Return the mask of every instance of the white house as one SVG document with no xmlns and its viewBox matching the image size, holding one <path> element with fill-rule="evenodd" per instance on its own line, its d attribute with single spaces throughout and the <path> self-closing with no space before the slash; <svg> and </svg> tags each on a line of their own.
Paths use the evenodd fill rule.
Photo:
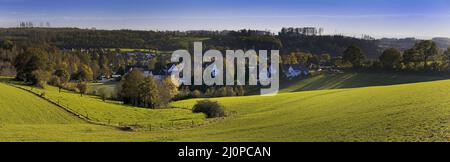
<svg viewBox="0 0 450 162">
<path fill-rule="evenodd" d="M 310 74 L 310 72 L 309 67 L 301 65 L 295 64 L 285 64 L 287 65 L 283 65 L 284 73 L 287 78 L 291 79 L 295 77 L 301 76 L 302 75 L 306 76 Z"/>
<path fill-rule="evenodd" d="M 218 73 L 220 72 L 217 67 L 216 64 L 214 64 L 211 74 L 212 77 L 215 77 L 220 74 Z"/>
</svg>

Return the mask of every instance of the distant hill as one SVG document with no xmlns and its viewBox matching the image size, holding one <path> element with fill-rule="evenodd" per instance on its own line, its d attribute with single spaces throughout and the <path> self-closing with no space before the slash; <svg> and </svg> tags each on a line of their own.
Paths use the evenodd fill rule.
<svg viewBox="0 0 450 162">
<path fill-rule="evenodd" d="M 444 37 L 435 37 L 437 38 L 433 38 L 432 40 L 437 43 L 438 47 L 441 48 L 446 48 L 450 47 L 450 38 Z"/>
<path fill-rule="evenodd" d="M 381 49 L 378 45 L 376 40 L 367 40 L 337 35 L 312 36 L 302 35 L 280 35 L 279 37 L 283 45 L 282 51 L 287 52 L 291 51 L 310 52 L 314 54 L 322 54 L 327 53 L 334 57 L 338 56 L 342 56 L 343 52 L 351 45 L 355 45 L 359 47 L 363 52 L 367 58 L 378 58 L 381 53 Z"/>
<path fill-rule="evenodd" d="M 414 38 L 399 38 L 401 39 L 393 38 L 383 38 L 378 40 L 378 46 L 384 49 L 391 48 L 397 48 L 403 51 L 412 47 L 418 40 Z"/>
<path fill-rule="evenodd" d="M 229 31 L 220 33 L 212 32 L 207 32 L 182 34 L 178 31 L 149 31 L 127 30 L 103 30 L 68 28 L 0 28 L 0 40 L 7 38 L 14 40 L 17 43 L 26 46 L 32 44 L 45 42 L 58 47 L 66 49 L 77 48 L 107 48 L 111 49 L 120 48 L 143 49 L 157 49 L 163 51 L 171 51 L 179 49 L 188 49 L 192 48 L 192 42 L 197 41 L 202 41 L 207 49 L 217 49 L 221 50 L 230 49 L 265 49 L 269 50 L 274 49 L 279 49 L 282 54 L 288 54 L 293 51 L 308 52 L 315 54 L 322 54 L 327 53 L 334 57 L 341 56 L 344 50 L 351 45 L 355 45 L 361 48 L 367 58 L 378 58 L 383 49 L 392 48 L 397 48 L 401 50 L 405 50 L 410 48 L 421 39 L 411 38 L 384 38 L 376 40 L 369 40 L 338 35 L 293 35 L 283 34 L 279 35 L 263 34 L 250 30 Z M 450 38 L 442 37 L 437 37 L 432 39 L 441 48 L 446 48 L 450 46 Z"/>
<path fill-rule="evenodd" d="M 389 48 L 397 48 L 401 50 L 405 50 L 410 48 L 418 41 L 420 41 L 420 39 L 412 38 L 403 38 L 399 39 L 395 38 L 383 38 L 378 41 L 379 48 L 380 47 L 384 49 Z M 450 38 L 442 37 L 431 38 L 437 44 L 439 48 L 448 48 L 450 45 Z"/>
<path fill-rule="evenodd" d="M 45 42 L 58 47 L 67 49 L 76 48 L 126 48 L 149 49 L 169 50 L 183 48 L 182 43 L 175 34 L 170 32 L 148 31 L 118 30 L 97 30 L 89 29 L 67 28 L 2 28 L 0 31 L 0 39 L 9 38 L 13 40 L 17 43 L 26 45 L 31 44 L 41 43 Z"/>
</svg>

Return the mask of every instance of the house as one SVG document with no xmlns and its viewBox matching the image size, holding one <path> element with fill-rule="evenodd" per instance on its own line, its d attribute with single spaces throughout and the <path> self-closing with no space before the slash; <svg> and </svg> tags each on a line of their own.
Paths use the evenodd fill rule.
<svg viewBox="0 0 450 162">
<path fill-rule="evenodd" d="M 156 80 L 163 80 L 167 77 L 168 77 L 174 73 L 178 73 L 183 66 L 182 64 L 176 64 L 170 63 L 172 64 L 167 64 L 166 66 L 162 66 L 154 69 L 149 69 L 146 67 L 133 67 L 142 69 L 143 73 L 144 77 L 151 76 Z M 128 71 L 129 72 L 133 68 L 131 65 Z"/>
<path fill-rule="evenodd" d="M 211 71 L 211 77 L 215 78 L 218 74 L 219 76 L 220 71 L 217 66 L 218 65 L 214 64 Z M 204 69 L 211 65 L 213 63 L 211 62 L 206 62 L 204 63 L 203 64 L 203 69 Z"/>
<path fill-rule="evenodd" d="M 181 70 L 179 69 L 183 69 L 184 65 L 185 64 L 177 64 L 179 65 L 175 64 L 168 64 L 167 68 L 168 67 L 169 67 L 167 71 L 168 74 L 170 75 L 174 73 L 177 73 Z"/>
<path fill-rule="evenodd" d="M 309 66 L 302 65 L 296 64 L 287 64 L 283 65 L 283 71 L 286 77 L 290 79 L 300 76 L 306 76 L 310 74 L 310 70 Z"/>
<path fill-rule="evenodd" d="M 175 64 L 167 64 L 169 65 L 158 67 L 153 69 L 149 69 L 149 68 L 145 66 L 141 66 L 131 65 L 125 67 L 125 72 L 128 73 L 132 71 L 134 69 L 140 69 L 145 77 L 150 76 L 157 80 L 163 80 L 163 79 L 171 74 L 171 72 L 177 70 L 175 67 Z M 169 68 L 166 67 L 171 67 Z"/>
<path fill-rule="evenodd" d="M 218 74 L 219 76 L 219 72 L 220 72 L 216 65 L 217 64 L 214 64 L 211 74 L 211 76 L 215 78 Z"/>
<path fill-rule="evenodd" d="M 260 71 L 259 74 L 259 81 L 266 81 L 270 78 L 272 74 L 277 73 L 277 72 L 273 67 L 271 64 L 267 69 L 266 71 Z"/>
</svg>

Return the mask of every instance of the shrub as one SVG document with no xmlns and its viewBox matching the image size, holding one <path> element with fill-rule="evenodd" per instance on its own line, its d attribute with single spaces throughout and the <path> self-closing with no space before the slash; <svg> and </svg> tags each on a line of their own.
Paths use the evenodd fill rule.
<svg viewBox="0 0 450 162">
<path fill-rule="evenodd" d="M 77 85 L 77 83 L 66 83 L 64 87 L 64 89 L 74 92 L 78 92 Z"/>
<path fill-rule="evenodd" d="M 198 98 L 202 97 L 202 94 L 199 90 L 195 90 L 191 92 L 191 97 L 194 98 Z"/>
<path fill-rule="evenodd" d="M 34 75 L 34 84 L 36 87 L 43 88 L 46 86 L 47 82 L 51 77 L 51 74 L 49 72 L 42 70 L 36 70 L 32 72 L 32 75 Z"/>
<path fill-rule="evenodd" d="M 96 92 L 95 92 L 97 95 L 101 97 L 104 102 L 108 97 L 110 97 L 109 95 L 106 87 L 102 87 Z"/>
<path fill-rule="evenodd" d="M 202 101 L 197 101 L 197 102 L 194 106 L 192 111 L 195 113 L 203 113 L 207 115 L 207 118 L 223 117 L 225 114 L 223 109 L 221 105 L 216 101 L 204 100 L 200 100 Z"/>
</svg>

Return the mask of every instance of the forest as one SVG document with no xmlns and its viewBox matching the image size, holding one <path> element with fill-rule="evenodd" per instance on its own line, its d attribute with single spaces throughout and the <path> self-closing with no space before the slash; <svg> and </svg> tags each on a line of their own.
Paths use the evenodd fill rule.
<svg viewBox="0 0 450 162">
<path fill-rule="evenodd" d="M 287 33 L 280 33 L 276 35 L 268 33 L 261 34 L 260 31 L 243 29 L 242 30 L 223 32 L 205 32 L 201 33 L 191 32 L 169 31 L 148 31 L 126 30 L 101 30 L 70 28 L 0 28 L 0 39 L 9 39 L 13 41 L 17 44 L 29 45 L 44 42 L 62 49 L 70 49 L 75 48 L 79 49 L 102 48 L 123 48 L 146 49 L 151 49 L 163 51 L 172 51 L 180 49 L 189 49 L 189 40 L 202 40 L 206 48 L 225 49 L 263 49 L 268 50 L 275 49 L 279 49 L 282 54 L 288 54 L 292 51 L 307 52 L 318 54 L 322 54 L 326 53 L 332 56 L 339 56 L 344 52 L 345 48 L 351 45 L 357 45 L 366 53 L 369 58 L 377 58 L 380 51 L 376 40 L 367 40 L 337 35 L 295 35 Z"/>
</svg>

